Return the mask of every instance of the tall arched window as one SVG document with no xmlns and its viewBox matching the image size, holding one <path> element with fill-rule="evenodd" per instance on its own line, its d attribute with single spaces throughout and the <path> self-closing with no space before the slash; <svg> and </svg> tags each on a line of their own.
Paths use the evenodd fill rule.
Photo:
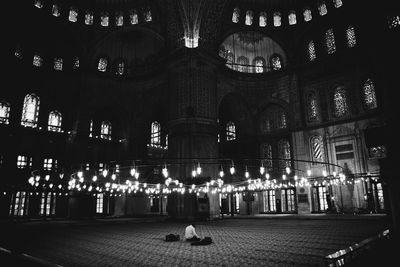
<svg viewBox="0 0 400 267">
<path fill-rule="evenodd" d="M 308 117 L 308 121 L 314 121 L 318 120 L 319 116 L 318 104 L 317 99 L 315 92 L 311 91 L 307 96 L 307 105 Z"/>
<path fill-rule="evenodd" d="M 123 60 L 119 60 L 117 63 L 116 70 L 116 74 L 120 76 L 124 75 L 125 73 L 125 64 Z"/>
<path fill-rule="evenodd" d="M 38 8 L 42 8 L 43 6 L 43 1 L 41 0 L 35 0 L 34 2 L 34 6 Z"/>
<path fill-rule="evenodd" d="M 111 122 L 107 121 L 103 121 L 101 125 L 101 134 L 100 136 L 102 139 L 111 140 L 112 127 Z"/>
<path fill-rule="evenodd" d="M 233 11 L 232 18 L 232 22 L 234 23 L 238 23 L 240 18 L 240 10 L 239 8 L 235 8 Z"/>
<path fill-rule="evenodd" d="M 15 50 L 14 54 L 16 58 L 21 59 L 23 58 L 23 52 L 20 46 L 18 44 Z"/>
<path fill-rule="evenodd" d="M 265 160 L 263 160 L 264 165 L 267 169 L 268 170 L 272 170 L 273 166 L 272 155 L 272 148 L 271 144 L 267 143 L 265 143 L 261 145 L 261 158 Z"/>
<path fill-rule="evenodd" d="M 237 60 L 237 70 L 240 72 L 249 72 L 248 70 L 249 64 L 249 60 L 248 58 L 244 56 L 240 56 Z"/>
<path fill-rule="evenodd" d="M 98 62 L 98 70 L 102 72 L 106 72 L 108 63 L 108 60 L 105 58 L 100 58 Z"/>
<path fill-rule="evenodd" d="M 130 10 L 129 13 L 130 23 L 133 25 L 138 24 L 138 14 L 136 10 L 134 9 L 132 10 Z"/>
<path fill-rule="evenodd" d="M 338 8 L 342 6 L 343 4 L 342 0 L 333 0 L 334 6 L 336 8 Z"/>
<path fill-rule="evenodd" d="M 255 67 L 255 73 L 261 73 L 265 72 L 265 68 L 266 66 L 264 58 L 260 57 L 258 57 L 254 59 L 254 63 L 253 64 Z"/>
<path fill-rule="evenodd" d="M 387 19 L 388 24 L 388 28 L 391 29 L 397 28 L 400 24 L 400 16 L 398 15 L 396 16 L 388 16 Z"/>
<path fill-rule="evenodd" d="M 80 64 L 80 62 L 79 57 L 75 56 L 77 57 L 74 57 L 73 64 L 73 69 L 75 70 L 79 68 Z"/>
<path fill-rule="evenodd" d="M 278 143 L 279 159 L 280 157 L 279 165 L 280 169 L 284 170 L 287 167 L 291 168 L 291 150 L 289 141 L 285 139 L 281 139 Z"/>
<path fill-rule="evenodd" d="M 297 23 L 296 14 L 294 10 L 291 10 L 289 13 L 288 17 L 289 23 L 289 25 L 295 25 Z"/>
<path fill-rule="evenodd" d="M 109 26 L 109 17 L 107 12 L 103 12 L 101 15 L 100 22 L 101 26 L 105 27 Z"/>
<path fill-rule="evenodd" d="M 324 1 L 321 1 L 318 5 L 318 10 L 320 15 L 323 16 L 327 14 L 327 9 L 326 5 Z"/>
<path fill-rule="evenodd" d="M 21 124 L 22 126 L 35 128 L 37 127 L 38 117 L 39 111 L 40 101 L 39 97 L 34 94 L 29 94 L 25 96 L 22 114 Z"/>
<path fill-rule="evenodd" d="M 144 16 L 143 16 L 145 21 L 148 22 L 152 21 L 152 17 L 151 10 L 149 7 L 146 7 L 144 10 Z"/>
<path fill-rule="evenodd" d="M 124 20 L 123 16 L 123 12 L 121 11 L 117 11 L 115 14 L 115 22 L 116 26 L 123 26 Z"/>
<path fill-rule="evenodd" d="M 334 115 L 339 118 L 345 116 L 348 112 L 348 108 L 346 91 L 344 87 L 343 87 L 340 86 L 335 89 L 333 97 L 334 107 Z"/>
<path fill-rule="evenodd" d="M 35 54 L 33 58 L 33 65 L 37 67 L 41 67 L 43 64 L 43 58 L 39 55 Z"/>
<path fill-rule="evenodd" d="M 336 52 L 336 47 L 334 35 L 333 29 L 328 29 L 325 33 L 325 42 L 326 50 L 328 54 L 332 54 Z"/>
<path fill-rule="evenodd" d="M 245 23 L 247 25 L 252 25 L 253 21 L 253 11 L 249 10 L 246 12 Z"/>
<path fill-rule="evenodd" d="M 324 149 L 323 140 L 321 136 L 315 136 L 311 138 L 310 143 L 311 143 L 312 157 L 313 161 L 323 162 L 324 160 Z"/>
<path fill-rule="evenodd" d="M 357 42 L 356 39 L 355 30 L 353 26 L 349 26 L 346 30 L 346 36 L 347 46 L 350 48 L 355 47 Z"/>
<path fill-rule="evenodd" d="M 304 9 L 303 14 L 304 20 L 307 22 L 312 20 L 312 14 L 310 8 L 308 8 L 308 7 Z"/>
<path fill-rule="evenodd" d="M 276 54 L 277 55 L 273 55 L 270 60 L 271 65 L 273 70 L 280 70 L 282 67 L 282 61 L 280 56 Z"/>
<path fill-rule="evenodd" d="M 85 24 L 88 25 L 92 25 L 93 23 L 93 11 L 87 10 L 85 14 Z"/>
<path fill-rule="evenodd" d="M 61 126 L 62 124 L 62 115 L 60 112 L 56 111 L 52 111 L 49 113 L 48 126 L 48 130 L 51 131 L 58 132 L 62 132 Z"/>
<path fill-rule="evenodd" d="M 265 12 L 260 12 L 259 21 L 259 26 L 261 27 L 265 27 L 267 24 L 267 13 Z"/>
<path fill-rule="evenodd" d="M 237 139 L 236 138 L 236 131 L 235 124 L 231 121 L 226 124 L 226 140 L 228 141 Z"/>
<path fill-rule="evenodd" d="M 77 22 L 78 14 L 78 9 L 74 7 L 71 7 L 69 11 L 69 21 L 73 22 Z"/>
<path fill-rule="evenodd" d="M 274 26 L 277 27 L 281 26 L 281 13 L 279 12 L 275 12 L 274 15 Z"/>
<path fill-rule="evenodd" d="M 52 15 L 55 17 L 59 17 L 60 15 L 60 8 L 57 4 L 53 4 L 52 9 Z"/>
<path fill-rule="evenodd" d="M 161 144 L 161 127 L 159 122 L 155 121 L 151 123 L 151 137 L 150 144 L 153 146 L 160 146 Z"/>
<path fill-rule="evenodd" d="M 316 52 L 314 42 L 312 39 L 308 44 L 308 57 L 309 61 L 314 61 L 316 58 Z"/>
<path fill-rule="evenodd" d="M 377 102 L 376 97 L 374 84 L 372 80 L 371 79 L 367 79 L 363 86 L 363 94 L 364 106 L 368 109 L 373 109 L 377 108 Z"/>
<path fill-rule="evenodd" d="M 10 106 L 7 102 L 0 101 L 0 124 L 9 124 Z"/>
<path fill-rule="evenodd" d="M 278 111 L 277 118 L 277 127 L 278 129 L 282 129 L 287 128 L 286 113 L 285 115 L 284 109 L 283 111 L 282 109 Z"/>
<path fill-rule="evenodd" d="M 63 59 L 61 58 L 54 58 L 54 67 L 53 65 L 54 70 L 62 71 L 61 70 L 63 69 Z"/>
</svg>

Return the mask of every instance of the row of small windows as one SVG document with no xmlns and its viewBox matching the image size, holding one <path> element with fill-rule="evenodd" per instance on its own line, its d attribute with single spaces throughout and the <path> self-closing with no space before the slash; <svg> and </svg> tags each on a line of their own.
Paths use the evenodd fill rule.
<svg viewBox="0 0 400 267">
<path fill-rule="evenodd" d="M 325 31 L 324 38 L 324 44 L 325 50 L 327 54 L 334 54 L 337 50 L 334 32 L 333 29 L 329 29 Z M 356 46 L 357 42 L 355 30 L 354 26 L 349 26 L 347 27 L 345 35 L 346 41 L 346 45 L 348 48 L 352 48 Z M 316 46 L 313 40 L 311 40 L 308 44 L 307 50 L 308 54 L 308 59 L 309 61 L 313 61 L 317 58 L 316 47 Z"/>
<path fill-rule="evenodd" d="M 332 112 L 333 112 L 334 117 L 339 118 L 346 117 L 349 113 L 349 103 L 347 90 L 342 86 L 338 86 L 333 92 L 332 98 L 333 108 Z M 364 83 L 362 87 L 362 97 L 363 105 L 366 110 L 372 110 L 378 107 L 376 96 L 374 83 L 371 79 L 367 79 Z M 316 121 L 320 120 L 320 110 L 316 93 L 312 91 L 307 94 L 307 100 L 306 104 L 308 113 L 308 122 Z"/>
<path fill-rule="evenodd" d="M 140 9 L 133 9 L 129 10 L 127 16 L 124 16 L 124 11 L 116 11 L 114 14 L 114 20 L 115 26 L 122 26 L 126 23 L 131 25 L 135 25 L 139 23 L 139 21 L 147 22 L 151 22 L 153 20 L 151 10 L 148 6 L 138 11 Z M 108 12 L 101 12 L 100 15 L 99 24 L 104 27 L 108 27 L 111 23 L 111 19 L 112 15 Z M 75 7 L 70 7 L 68 11 L 68 20 L 74 23 L 78 22 L 79 14 L 79 9 Z M 94 25 L 94 12 L 90 10 L 86 10 L 83 14 L 84 25 Z M 58 4 L 53 4 L 51 8 L 51 14 L 55 17 L 61 17 L 61 8 Z M 43 0 L 34 0 L 34 6 L 38 8 L 43 8 Z"/>
<path fill-rule="evenodd" d="M 31 157 L 24 155 L 18 155 L 17 160 L 17 168 L 19 169 L 32 168 L 32 161 L 33 163 L 32 157 Z M 57 168 L 57 160 L 52 158 L 45 158 L 43 161 L 43 170 L 49 171 L 58 169 Z"/>
<path fill-rule="evenodd" d="M 266 60 L 261 56 L 255 57 L 251 65 L 249 58 L 245 56 L 239 56 L 235 61 L 235 56 L 232 51 L 228 50 L 224 50 L 221 46 L 219 53 L 219 55 L 227 60 L 226 65 L 230 68 L 237 71 L 247 73 L 264 73 L 264 72 L 281 70 L 283 68 L 282 57 L 277 54 L 272 55 L 269 60 L 269 65 L 266 64 Z"/>
<path fill-rule="evenodd" d="M 253 25 L 254 16 L 254 12 L 251 10 L 247 10 L 245 14 L 244 24 L 248 26 Z M 274 12 L 272 18 L 273 16 L 273 27 L 280 27 L 282 24 L 282 16 L 281 12 Z M 267 12 L 263 11 L 259 13 L 259 18 L 258 25 L 261 27 L 267 27 Z M 324 1 L 318 2 L 318 12 L 320 16 L 325 16 L 328 12 L 327 6 Z M 288 21 L 289 25 L 293 25 L 297 24 L 297 20 L 296 11 L 290 10 L 288 14 Z M 232 23 L 240 23 L 241 12 L 239 8 L 234 8 L 232 16 Z M 310 7 L 303 8 L 303 19 L 307 22 L 312 20 L 312 13 Z M 341 0 L 333 0 L 333 6 L 336 8 L 342 7 L 343 3 Z"/>
</svg>

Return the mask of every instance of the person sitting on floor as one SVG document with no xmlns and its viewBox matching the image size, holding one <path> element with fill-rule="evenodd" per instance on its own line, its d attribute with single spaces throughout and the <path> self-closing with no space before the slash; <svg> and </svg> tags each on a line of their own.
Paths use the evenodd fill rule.
<svg viewBox="0 0 400 267">
<path fill-rule="evenodd" d="M 197 234 L 195 230 L 195 224 L 191 223 L 193 224 L 188 225 L 185 229 L 185 237 L 186 241 L 190 241 L 188 242 L 195 241 L 200 241 L 201 239 Z"/>
</svg>

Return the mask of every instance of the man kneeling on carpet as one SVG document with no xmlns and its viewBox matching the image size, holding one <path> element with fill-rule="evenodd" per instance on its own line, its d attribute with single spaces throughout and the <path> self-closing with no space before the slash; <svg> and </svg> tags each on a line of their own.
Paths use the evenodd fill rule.
<svg viewBox="0 0 400 267">
<path fill-rule="evenodd" d="M 197 234 L 195 230 L 195 224 L 191 223 L 193 224 L 188 225 L 185 229 L 185 237 L 186 241 L 192 242 L 193 241 L 200 241 L 201 239 Z"/>
</svg>

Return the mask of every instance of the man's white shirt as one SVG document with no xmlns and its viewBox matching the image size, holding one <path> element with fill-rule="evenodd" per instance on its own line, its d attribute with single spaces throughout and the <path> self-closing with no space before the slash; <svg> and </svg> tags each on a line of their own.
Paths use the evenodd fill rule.
<svg viewBox="0 0 400 267">
<path fill-rule="evenodd" d="M 194 236 L 198 237 L 198 236 L 195 231 L 195 228 L 191 225 L 190 225 L 186 227 L 185 232 L 185 238 L 188 239 L 193 238 Z"/>
</svg>

